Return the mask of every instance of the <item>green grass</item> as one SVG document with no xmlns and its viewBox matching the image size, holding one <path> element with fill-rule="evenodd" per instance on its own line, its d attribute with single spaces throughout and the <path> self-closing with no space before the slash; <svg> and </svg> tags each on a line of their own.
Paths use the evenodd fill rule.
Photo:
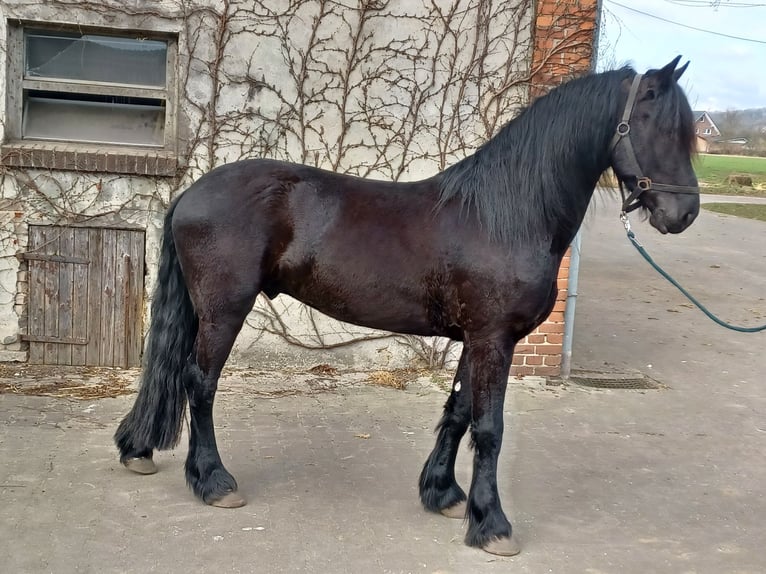
<svg viewBox="0 0 766 574">
<path fill-rule="evenodd" d="M 714 212 L 757 220 L 766 222 L 766 204 L 744 204 L 722 203 L 710 203 L 701 205 L 703 208 Z"/>
<path fill-rule="evenodd" d="M 712 193 L 732 195 L 742 195 L 766 197 L 766 158 L 756 157 L 712 155 L 700 154 L 694 164 L 694 168 L 701 185 L 703 193 Z M 734 185 L 727 183 L 727 179 L 730 174 L 747 174 L 753 177 L 753 187 Z"/>
</svg>

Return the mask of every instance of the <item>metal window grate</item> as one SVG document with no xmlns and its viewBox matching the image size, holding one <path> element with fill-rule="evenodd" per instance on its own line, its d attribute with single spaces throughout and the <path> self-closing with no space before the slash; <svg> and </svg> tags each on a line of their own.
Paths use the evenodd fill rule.
<svg viewBox="0 0 766 574">
<path fill-rule="evenodd" d="M 569 381 L 575 384 L 587 387 L 603 389 L 630 390 L 655 390 L 667 388 L 659 382 L 641 373 L 629 373 L 629 374 L 609 372 L 579 372 L 570 376 Z"/>
</svg>

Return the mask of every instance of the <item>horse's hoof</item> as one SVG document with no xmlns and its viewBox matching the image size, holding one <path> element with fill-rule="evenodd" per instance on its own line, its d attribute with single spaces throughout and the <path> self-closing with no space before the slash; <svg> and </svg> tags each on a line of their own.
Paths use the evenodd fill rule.
<svg viewBox="0 0 766 574">
<path fill-rule="evenodd" d="M 235 491 L 230 491 L 220 498 L 210 502 L 210 505 L 223 508 L 238 508 L 243 506 L 246 504 L 246 500 L 239 494 Z"/>
<path fill-rule="evenodd" d="M 495 538 L 483 546 L 482 549 L 487 552 L 492 554 L 504 556 L 513 556 L 519 554 L 520 548 L 515 539 L 512 537 L 507 537 Z"/>
<path fill-rule="evenodd" d="M 466 516 L 467 505 L 467 501 L 463 500 L 449 507 L 440 510 L 441 514 L 449 518 L 460 519 L 464 519 Z"/>
<path fill-rule="evenodd" d="M 127 469 L 139 474 L 148 475 L 153 474 L 157 472 L 157 468 L 151 457 L 139 457 L 137 458 L 131 458 L 124 461 L 123 464 Z"/>
</svg>

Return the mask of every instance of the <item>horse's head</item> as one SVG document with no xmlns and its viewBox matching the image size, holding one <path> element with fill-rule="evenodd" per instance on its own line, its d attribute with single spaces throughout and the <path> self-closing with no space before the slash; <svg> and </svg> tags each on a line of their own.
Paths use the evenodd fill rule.
<svg viewBox="0 0 766 574">
<path fill-rule="evenodd" d="M 650 70 L 644 75 L 638 75 L 626 81 L 623 87 L 624 100 L 623 111 L 612 144 L 612 165 L 622 188 L 626 188 L 631 192 L 623 205 L 623 210 L 628 212 L 640 206 L 650 211 L 650 224 L 662 233 L 680 233 L 693 222 L 699 211 L 699 187 L 691 162 L 696 145 L 693 114 L 685 95 L 677 82 L 689 63 L 676 70 L 680 56 L 659 70 Z"/>
</svg>

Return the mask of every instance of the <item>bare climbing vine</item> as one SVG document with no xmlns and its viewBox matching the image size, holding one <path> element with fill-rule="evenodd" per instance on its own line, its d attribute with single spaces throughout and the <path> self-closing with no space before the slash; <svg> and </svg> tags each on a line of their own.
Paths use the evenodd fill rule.
<svg viewBox="0 0 766 574">
<path fill-rule="evenodd" d="M 101 173 L 65 172 L 42 169 L 0 168 L 0 206 L 4 212 L 23 211 L 26 220 L 65 225 L 90 221 L 97 225 L 129 224 L 145 228 L 156 240 L 163 213 L 171 199 L 203 173 L 220 164 L 251 157 L 271 157 L 364 176 L 397 180 L 423 178 L 466 156 L 526 104 L 531 79 L 571 38 L 552 44 L 542 60 L 531 66 L 533 0 L 163 0 L 155 2 L 125 2 L 121 0 L 14 0 L 12 7 L 0 1 L 2 17 L 67 22 L 128 29 L 178 33 L 177 93 L 180 154 L 184 162 L 175 177 L 129 177 Z M 273 301 L 260 300 L 246 322 L 250 340 L 271 336 L 293 346 L 309 349 L 330 349 L 384 339 L 407 348 L 417 360 L 431 367 L 444 366 L 452 350 L 449 341 L 377 333 L 331 320 L 283 295 Z M 5 241 L 1 267 L 23 272 Z M 18 240 L 17 250 L 25 248 L 25 230 L 2 228 Z M 156 265 L 156 253 L 146 253 L 150 269 Z"/>
</svg>

